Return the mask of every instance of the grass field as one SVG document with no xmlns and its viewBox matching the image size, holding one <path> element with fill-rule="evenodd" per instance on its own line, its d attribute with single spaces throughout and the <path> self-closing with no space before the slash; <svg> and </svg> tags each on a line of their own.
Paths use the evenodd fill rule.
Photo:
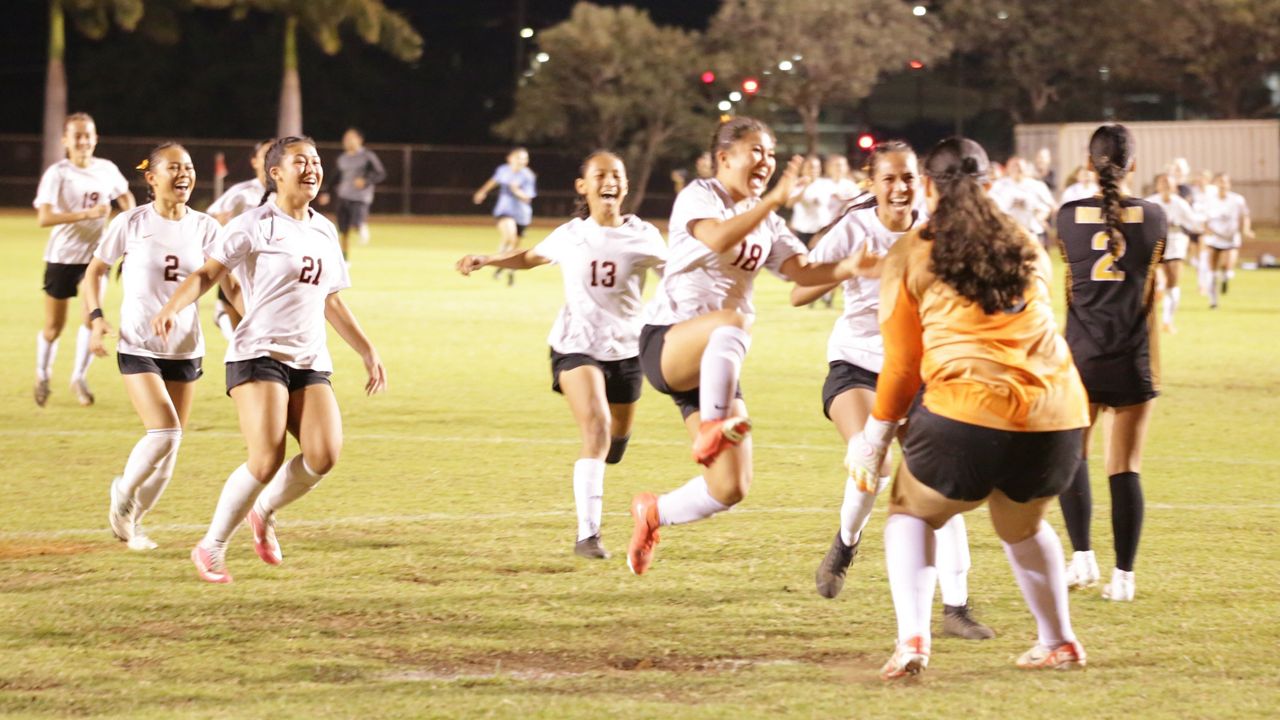
<svg viewBox="0 0 1280 720">
<path fill-rule="evenodd" d="M 762 276 L 757 292 L 760 316 L 742 384 L 756 424 L 756 487 L 741 506 L 708 522 L 664 530 L 654 569 L 640 579 L 626 571 L 627 501 L 636 490 L 668 490 L 695 474 L 678 414 L 668 399 L 646 388 L 626 461 L 607 472 L 604 537 L 615 558 L 595 563 L 573 557 L 574 521 L 570 475 L 578 437 L 561 398 L 551 393 L 545 336 L 561 298 L 556 269 L 526 272 L 511 289 L 483 274 L 461 279 L 451 265 L 464 252 L 489 250 L 497 237 L 489 227 L 377 225 L 372 246 L 356 248 L 348 298 L 390 368 L 390 392 L 366 399 L 360 361 L 330 332 L 337 369 L 333 382 L 345 415 L 346 448 L 339 465 L 316 491 L 280 515 L 286 564 L 274 569 L 259 562 L 243 529 L 229 551 L 232 586 L 199 582 L 186 556 L 202 535 L 225 477 L 244 457 L 232 403 L 223 393 L 222 340 L 204 314 L 210 354 L 173 483 L 147 522 L 159 551 L 131 554 L 106 529 L 107 486 L 141 431 L 111 361 L 97 361 L 89 375 L 99 403 L 81 409 L 66 386 L 75 332 L 63 336 L 49 407 L 31 403 L 33 337 L 39 324 L 42 233 L 30 217 L 0 217 L 0 449 L 5 479 L 0 530 L 0 713 L 7 717 L 519 717 L 571 718 L 926 717 L 1228 718 L 1280 714 L 1280 362 L 1280 273 L 1241 273 L 1218 311 L 1210 312 L 1187 277 L 1179 335 L 1164 338 L 1165 392 L 1156 415 L 1144 468 L 1147 520 L 1137 569 L 1138 599 L 1132 604 L 1106 604 L 1095 591 L 1072 595 L 1073 622 L 1090 654 L 1084 673 L 1026 674 L 1011 662 L 1034 641 L 1034 629 L 983 509 L 970 514 L 972 603 L 1000 636 L 983 644 L 937 637 L 930 669 L 916 681 L 887 687 L 876 676 L 894 643 L 894 618 L 882 560 L 883 508 L 878 508 L 843 596 L 828 602 L 813 591 L 813 572 L 834 531 L 843 484 L 842 445 L 819 409 L 826 340 L 836 311 L 789 308 L 781 282 Z M 1112 563 L 1106 482 L 1095 452 L 1095 539 L 1105 573 Z M 119 289 L 112 285 L 106 307 L 117 318 Z"/>
</svg>

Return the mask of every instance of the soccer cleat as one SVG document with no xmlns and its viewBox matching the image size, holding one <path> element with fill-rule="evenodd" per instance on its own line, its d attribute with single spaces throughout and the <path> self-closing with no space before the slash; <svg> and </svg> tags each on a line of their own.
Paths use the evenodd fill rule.
<svg viewBox="0 0 1280 720">
<path fill-rule="evenodd" d="M 1064 577 L 1069 590 L 1089 588 L 1097 584 L 1100 578 L 1100 572 L 1094 551 L 1077 551 L 1073 553 L 1072 560 L 1068 565 Z"/>
<path fill-rule="evenodd" d="M 846 576 L 847 569 L 857 554 L 861 537 L 851 545 L 845 545 L 838 530 L 830 547 L 817 569 L 815 576 L 815 581 L 818 594 L 825 598 L 832 599 L 838 596 L 842 589 Z"/>
<path fill-rule="evenodd" d="M 116 490 L 117 483 L 121 480 L 121 476 L 116 476 L 109 487 L 110 506 L 108 518 L 110 527 L 114 536 L 122 542 L 129 542 L 133 536 L 134 518 L 136 503 L 132 497 L 122 501 L 118 498 Z"/>
<path fill-rule="evenodd" d="M 944 605 L 943 628 L 943 634 L 970 640 L 984 640 L 994 638 L 996 634 L 993 630 L 973 617 L 971 608 L 967 603 L 959 606 Z"/>
<path fill-rule="evenodd" d="M 71 380 L 71 389 L 76 396 L 79 404 L 86 407 L 94 404 L 95 398 L 88 385 L 87 380 L 83 377 Z"/>
<path fill-rule="evenodd" d="M 927 667 L 930 653 L 929 641 L 918 635 L 910 638 L 905 642 L 898 644 L 894 653 L 881 669 L 880 678 L 887 681 L 917 675 Z"/>
<path fill-rule="evenodd" d="M 1224 278 L 1221 282 L 1221 294 L 1226 295 L 1228 292 L 1228 278 Z"/>
<path fill-rule="evenodd" d="M 1114 601 L 1129 602 L 1133 601 L 1135 594 L 1135 580 L 1133 571 L 1124 571 L 1114 568 L 1111 582 L 1103 586 L 1102 593 L 1103 599 Z"/>
<path fill-rule="evenodd" d="M 1016 662 L 1017 666 L 1024 669 L 1043 669 L 1066 670 L 1083 668 L 1086 664 L 1086 654 L 1082 645 L 1077 641 L 1062 643 L 1051 649 L 1038 644 L 1019 657 Z"/>
<path fill-rule="evenodd" d="M 608 559 L 612 555 L 604 548 L 600 534 L 596 534 L 575 542 L 574 553 L 581 557 L 591 559 Z"/>
<path fill-rule="evenodd" d="M 654 547 L 660 540 L 658 530 L 659 524 L 657 497 L 651 493 L 640 493 L 633 497 L 630 510 L 634 521 L 633 535 L 629 545 L 627 560 L 629 569 L 636 575 L 642 575 L 647 571 L 653 559 Z"/>
<path fill-rule="evenodd" d="M 146 535 L 140 524 L 136 523 L 133 526 L 133 533 L 128 542 L 129 549 L 135 551 L 147 551 L 156 549 L 159 546 Z"/>
<path fill-rule="evenodd" d="M 224 584 L 232 582 L 232 578 L 226 570 L 225 563 L 225 546 L 221 548 L 207 548 L 202 542 L 194 547 L 191 553 L 191 558 L 201 579 L 211 583 Z"/>
<path fill-rule="evenodd" d="M 34 387 L 33 393 L 36 404 L 41 407 L 45 406 L 51 393 L 50 384 L 46 378 L 45 380 L 37 380 Z"/>
<path fill-rule="evenodd" d="M 737 416 L 718 420 L 703 421 L 693 445 L 693 458 L 702 465 L 710 466 L 719 454 L 732 445 L 738 445 L 752 429 L 751 419 L 744 417 Z"/>
<path fill-rule="evenodd" d="M 266 563 L 273 566 L 281 564 L 283 559 L 281 550 L 275 532 L 274 514 L 262 515 L 256 505 L 248 515 L 247 519 L 252 531 L 255 552 Z"/>
</svg>

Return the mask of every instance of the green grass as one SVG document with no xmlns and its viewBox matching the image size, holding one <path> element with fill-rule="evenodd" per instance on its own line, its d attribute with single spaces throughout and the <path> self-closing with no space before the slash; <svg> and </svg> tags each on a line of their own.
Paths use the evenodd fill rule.
<svg viewBox="0 0 1280 720">
<path fill-rule="evenodd" d="M 604 535 L 615 558 L 594 564 L 571 555 L 574 527 L 570 473 L 578 437 L 562 400 L 550 392 L 545 336 L 561 299 L 554 268 L 525 273 L 510 290 L 483 273 L 465 280 L 451 272 L 456 256 L 495 245 L 492 228 L 376 226 L 373 246 L 356 248 L 352 289 L 343 293 L 384 355 L 392 385 L 387 395 L 365 399 L 360 362 L 333 334 L 336 392 L 345 414 L 346 449 L 337 468 L 314 493 L 281 515 L 286 564 L 274 569 L 258 561 L 243 530 L 229 550 L 235 584 L 215 587 L 198 581 L 186 556 L 208 521 L 223 480 L 244 456 L 231 401 L 223 395 L 222 340 L 205 317 L 210 354 L 173 483 L 147 522 L 160 550 L 136 555 L 112 540 L 105 526 L 107 488 L 141 430 L 110 361 L 92 367 L 97 406 L 80 409 L 66 386 L 75 332 L 63 337 L 50 406 L 38 410 L 30 400 L 33 337 L 39 324 L 42 233 L 29 216 L 0 217 L 0 452 L 5 471 L 0 534 L 0 714 L 15 717 L 544 717 L 548 718 L 763 717 L 1273 717 L 1280 706 L 1280 502 L 1278 273 L 1241 273 L 1218 311 L 1208 312 L 1188 273 L 1178 335 L 1164 338 L 1165 390 L 1154 421 L 1143 474 L 1148 510 L 1138 569 L 1138 601 L 1108 605 L 1093 591 L 1072 596 L 1073 621 L 1091 657 L 1084 673 L 1025 674 L 1011 660 L 1033 642 L 1034 630 L 983 509 L 970 515 L 972 602 L 1000 637 L 983 643 L 936 638 L 932 667 L 917 682 L 886 686 L 875 675 L 893 645 L 894 618 L 881 557 L 882 505 L 843 596 L 830 602 L 814 594 L 812 574 L 834 530 L 843 481 L 841 443 L 819 410 L 826 341 L 835 311 L 789 308 L 781 282 L 762 276 L 757 293 L 760 316 L 743 383 L 756 425 L 756 487 L 740 507 L 711 521 L 665 530 L 653 570 L 637 579 L 625 570 L 626 502 L 636 490 L 668 490 L 695 474 L 682 425 L 670 400 L 646 388 L 626 462 L 608 470 Z M 1095 534 L 1103 568 L 1112 563 L 1105 480 L 1095 456 Z M 118 287 L 108 295 L 109 318 L 118 316 Z"/>
</svg>

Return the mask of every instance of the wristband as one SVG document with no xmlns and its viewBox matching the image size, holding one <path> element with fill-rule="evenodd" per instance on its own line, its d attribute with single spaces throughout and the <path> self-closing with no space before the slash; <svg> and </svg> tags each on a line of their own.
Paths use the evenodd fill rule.
<svg viewBox="0 0 1280 720">
<path fill-rule="evenodd" d="M 90 322 L 96 319 L 104 319 L 104 313 L 100 307 L 94 309 L 89 313 L 88 318 Z"/>
</svg>

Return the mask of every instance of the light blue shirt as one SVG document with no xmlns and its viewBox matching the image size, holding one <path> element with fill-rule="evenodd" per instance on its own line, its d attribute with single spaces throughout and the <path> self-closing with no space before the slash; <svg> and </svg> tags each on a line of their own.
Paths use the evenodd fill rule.
<svg viewBox="0 0 1280 720">
<path fill-rule="evenodd" d="M 493 211 L 493 217 L 507 216 L 513 218 L 518 225 L 529 225 L 532 219 L 532 210 L 531 203 L 520 200 L 512 191 L 510 186 L 514 183 L 522 192 L 530 198 L 536 197 L 536 176 L 528 167 L 518 171 L 513 171 L 509 164 L 504 163 L 497 168 L 492 178 L 497 185 L 498 198 Z"/>
</svg>

